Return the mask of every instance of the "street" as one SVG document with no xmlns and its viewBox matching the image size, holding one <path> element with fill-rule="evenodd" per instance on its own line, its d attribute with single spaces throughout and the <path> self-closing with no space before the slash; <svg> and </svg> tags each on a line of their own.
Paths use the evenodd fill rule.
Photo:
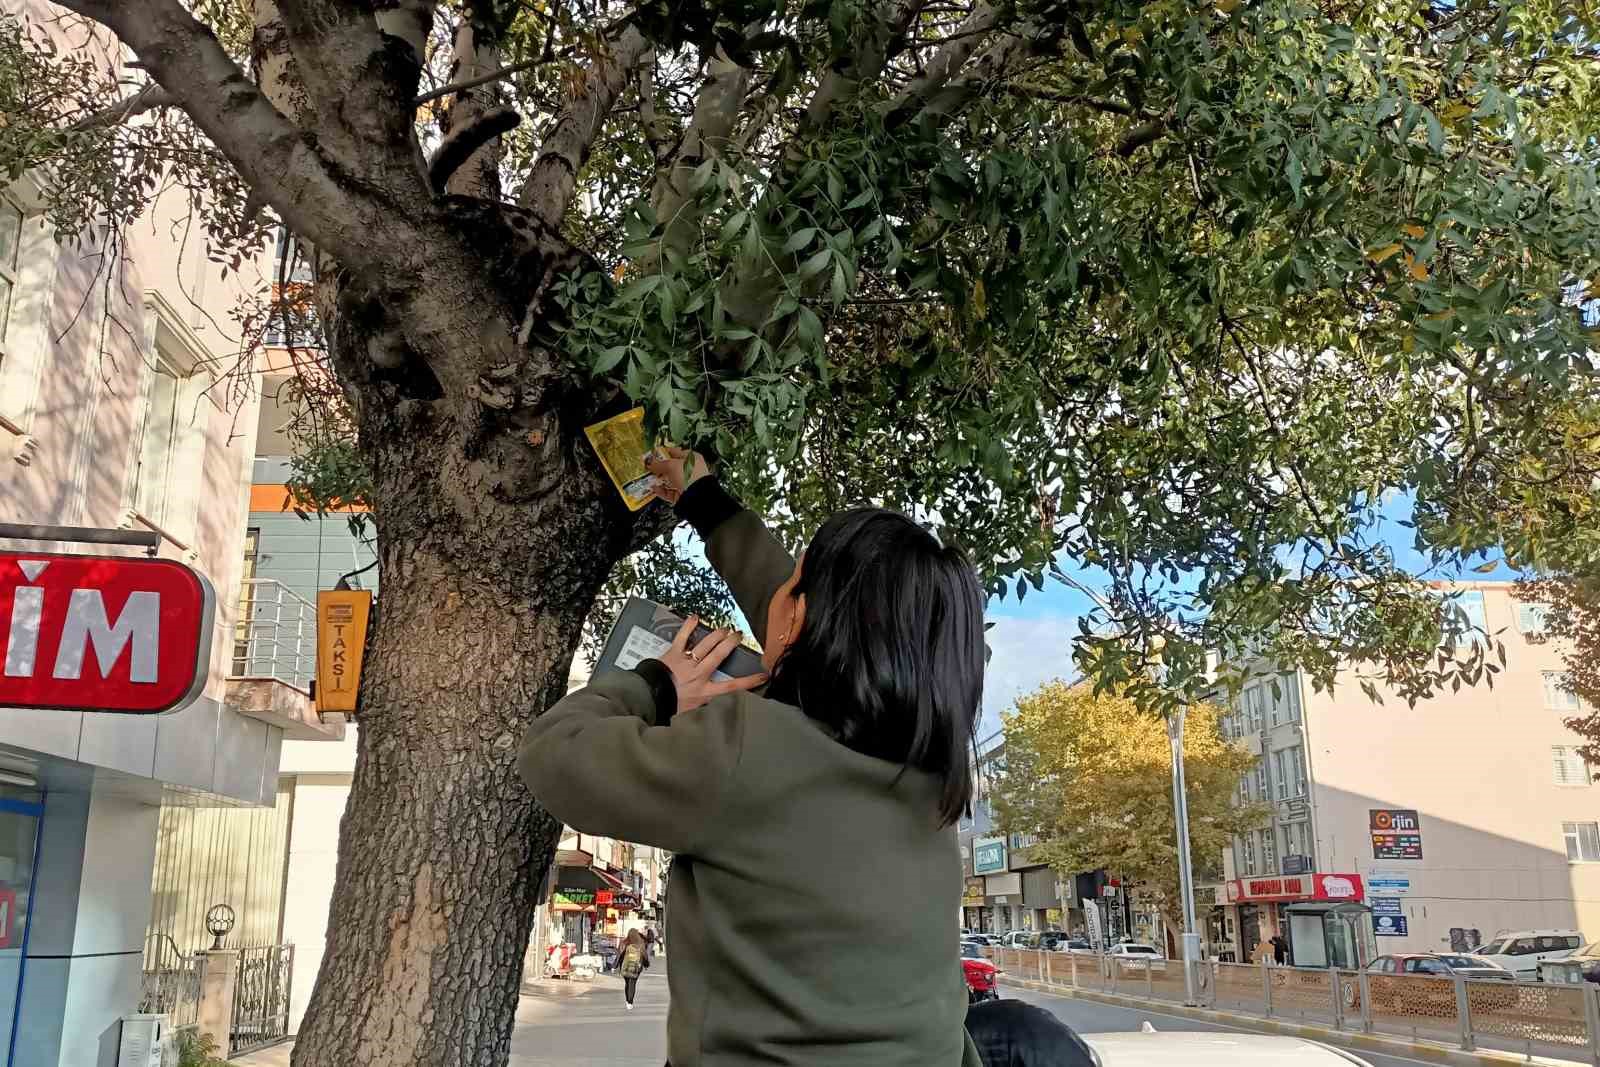
<svg viewBox="0 0 1600 1067">
<path fill-rule="evenodd" d="M 665 967 L 654 967 L 641 978 L 634 1012 L 624 1009 L 621 979 L 603 976 L 586 985 L 545 982 L 522 997 L 508 1067 L 662 1067 L 666 1059 L 665 1023 L 668 1001 Z M 1043 1007 L 1082 1034 L 1138 1030 L 1145 1021 L 1164 1031 L 1232 1029 L 1155 1012 L 1124 1008 L 1010 987 L 1004 995 Z M 287 1067 L 289 1045 L 285 1045 L 234 1061 L 241 1067 Z M 1414 1067 L 1424 1061 L 1362 1052 L 1361 1056 L 1374 1067 Z"/>
</svg>

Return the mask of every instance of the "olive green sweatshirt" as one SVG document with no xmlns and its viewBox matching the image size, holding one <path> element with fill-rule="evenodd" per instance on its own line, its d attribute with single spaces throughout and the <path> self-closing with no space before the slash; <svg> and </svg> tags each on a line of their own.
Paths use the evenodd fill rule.
<svg viewBox="0 0 1600 1067">
<path fill-rule="evenodd" d="M 929 775 L 852 751 L 832 739 L 797 708 L 747 692 L 724 696 L 677 716 L 656 672 L 606 671 L 543 714 L 528 731 L 520 755 L 520 770 L 530 789 L 555 817 L 579 831 L 667 848 L 673 852 L 666 915 L 669 987 L 668 1048 L 672 1067 L 778 1064 L 841 1067 L 977 1067 L 979 1061 L 963 1027 L 966 1008 L 956 937 L 962 874 L 954 829 L 938 826 L 939 784 Z M 708 536 L 708 554 L 762 640 L 768 600 L 792 572 L 794 562 L 752 513 L 740 510 L 710 479 L 694 485 L 679 506 Z"/>
</svg>

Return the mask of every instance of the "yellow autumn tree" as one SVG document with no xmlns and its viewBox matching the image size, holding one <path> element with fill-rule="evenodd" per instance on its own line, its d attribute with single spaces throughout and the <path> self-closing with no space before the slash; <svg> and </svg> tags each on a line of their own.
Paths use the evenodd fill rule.
<svg viewBox="0 0 1600 1067">
<path fill-rule="evenodd" d="M 1064 877 L 1102 868 L 1131 885 L 1136 899 L 1157 909 L 1172 927 L 1181 915 L 1175 821 L 1171 796 L 1170 745 L 1164 720 L 1139 711 L 1132 701 L 1110 692 L 1096 695 L 1089 683 L 1070 685 L 1057 680 L 1020 699 L 1012 711 L 1003 715 L 1006 760 L 993 795 L 1002 831 L 1037 835 L 1034 852 Z M 1201 703 L 1190 707 L 1186 721 L 1184 749 L 1192 854 L 1198 879 L 1218 874 L 1221 854 L 1233 835 L 1262 826 L 1268 813 L 1259 805 L 1238 805 L 1240 780 L 1253 765 L 1254 757 L 1221 736 L 1218 707 Z"/>
</svg>

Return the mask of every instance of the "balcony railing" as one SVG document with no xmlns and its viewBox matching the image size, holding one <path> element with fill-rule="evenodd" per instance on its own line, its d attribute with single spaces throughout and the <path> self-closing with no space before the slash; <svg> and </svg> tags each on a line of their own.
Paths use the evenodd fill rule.
<svg viewBox="0 0 1600 1067">
<path fill-rule="evenodd" d="M 240 619 L 235 628 L 235 640 L 230 678 L 273 678 L 308 693 L 315 673 L 315 654 L 316 648 L 315 605 L 275 579 L 246 579 L 241 584 Z"/>
</svg>

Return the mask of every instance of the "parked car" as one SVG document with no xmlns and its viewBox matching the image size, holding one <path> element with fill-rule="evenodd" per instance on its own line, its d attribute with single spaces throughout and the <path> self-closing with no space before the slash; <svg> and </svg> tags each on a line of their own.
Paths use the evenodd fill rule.
<svg viewBox="0 0 1600 1067">
<path fill-rule="evenodd" d="M 982 948 L 964 942 L 961 951 L 961 963 L 963 974 L 969 993 L 969 1003 L 998 999 L 997 978 L 1001 972 L 997 966 L 983 954 Z"/>
<path fill-rule="evenodd" d="M 1513 972 L 1486 958 L 1472 954 L 1444 953 L 1404 953 L 1378 957 L 1367 968 L 1370 973 L 1405 974 L 1416 974 L 1473 979 L 1516 980 Z"/>
<path fill-rule="evenodd" d="M 1011 931 L 1003 936 L 999 943 L 1002 947 L 1019 949 L 1028 947 L 1028 939 L 1034 935 L 1029 931 Z"/>
<path fill-rule="evenodd" d="M 1370 1063 L 1348 1052 L 1300 1038 L 1261 1034 L 1214 1032 L 1158 1032 L 1147 1022 L 1139 1032 L 1081 1034 L 1101 1067 L 1300 1067 L 1371 1067 Z"/>
<path fill-rule="evenodd" d="M 1600 941 L 1582 947 L 1568 956 L 1557 959 L 1543 960 L 1538 965 L 1539 980 L 1553 983 L 1577 985 L 1586 982 L 1600 984 Z"/>
<path fill-rule="evenodd" d="M 1540 962 L 1568 957 L 1583 945 L 1582 934 L 1575 930 L 1548 929 L 1519 931 L 1499 934 L 1487 944 L 1475 950 L 1472 954 L 1482 957 L 1511 971 L 1521 980 L 1537 980 Z"/>
<path fill-rule="evenodd" d="M 1076 951 L 1093 951 L 1093 945 L 1088 939 L 1080 937 L 1068 937 L 1058 942 L 1055 946 L 1055 951 L 1059 952 Z"/>
<path fill-rule="evenodd" d="M 1039 934 L 1036 947 L 1045 950 L 1055 951 L 1058 945 L 1067 939 L 1067 935 L 1060 931 L 1044 931 Z"/>
<path fill-rule="evenodd" d="M 1156 960 L 1165 960 L 1164 954 L 1152 946 L 1129 942 L 1119 942 L 1109 947 L 1107 955 L 1114 957 L 1145 958 Z"/>
<path fill-rule="evenodd" d="M 1508 983 L 1505 989 L 1492 991 L 1484 1007 L 1506 1008 L 1515 1004 L 1519 995 L 1512 984 L 1517 976 L 1489 960 L 1470 954 L 1448 953 L 1402 953 L 1378 957 L 1366 968 L 1370 975 L 1392 975 L 1449 979 L 1457 977 L 1475 981 L 1484 980 Z M 1444 1014 L 1455 1012 L 1455 989 L 1453 983 L 1369 982 L 1373 1007 L 1377 1011 L 1402 1013 L 1414 1010 L 1420 1002 Z M 1345 997 L 1350 1007 L 1360 1005 L 1359 987 L 1352 984 L 1352 992 Z"/>
</svg>

